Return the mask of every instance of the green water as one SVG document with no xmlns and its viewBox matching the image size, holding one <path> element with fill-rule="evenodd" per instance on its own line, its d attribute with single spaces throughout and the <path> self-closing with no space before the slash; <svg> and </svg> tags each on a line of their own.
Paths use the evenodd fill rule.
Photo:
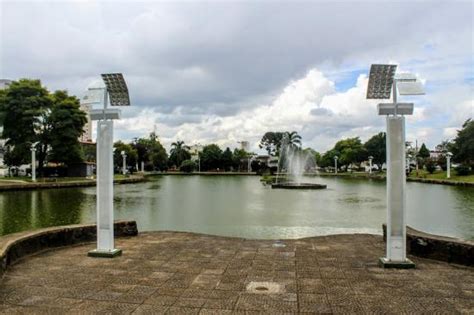
<svg viewBox="0 0 474 315">
<path fill-rule="evenodd" d="M 324 177 L 308 178 L 304 181 L 326 184 L 329 189 L 308 191 L 288 190 L 274 190 L 261 184 L 258 177 L 248 176 L 161 176 L 150 182 L 115 186 L 115 219 L 136 219 L 140 231 L 163 230 L 188 231 L 220 235 L 253 238 L 290 238 L 343 233 L 381 233 L 381 225 L 386 218 L 385 202 L 386 198 L 385 183 L 381 181 Z M 0 193 L 0 235 L 49 226 L 95 222 L 96 187 L 88 187 Z M 425 232 L 474 240 L 474 188 L 413 183 L 409 182 L 407 186 L 407 224 Z"/>
</svg>

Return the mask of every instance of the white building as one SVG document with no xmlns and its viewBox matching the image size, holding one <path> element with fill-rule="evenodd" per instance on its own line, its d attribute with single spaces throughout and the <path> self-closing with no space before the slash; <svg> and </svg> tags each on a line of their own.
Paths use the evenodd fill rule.
<svg viewBox="0 0 474 315">
<path fill-rule="evenodd" d="M 243 151 L 248 152 L 250 151 L 250 145 L 248 141 L 241 141 L 239 142 L 241 145 L 241 150 L 245 150 Z"/>
<path fill-rule="evenodd" d="M 86 112 L 87 116 L 87 121 L 83 128 L 84 132 L 83 133 L 79 138 L 80 143 L 81 142 L 92 142 L 92 122 L 90 114 L 92 108 L 92 104 L 82 103 L 81 101 L 80 109 L 85 112 Z"/>
<path fill-rule="evenodd" d="M 197 161 L 199 157 L 199 153 L 202 152 L 203 148 L 203 146 L 199 144 L 195 144 L 195 145 L 190 146 L 189 152 L 191 155 L 191 160 L 193 161 Z"/>
</svg>

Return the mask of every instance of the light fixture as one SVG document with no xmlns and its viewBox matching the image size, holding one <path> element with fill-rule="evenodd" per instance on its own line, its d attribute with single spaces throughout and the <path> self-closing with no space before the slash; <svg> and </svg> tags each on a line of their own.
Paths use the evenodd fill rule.
<svg viewBox="0 0 474 315">
<path fill-rule="evenodd" d="M 412 268 L 416 266 L 406 256 L 406 202 L 405 187 L 406 175 L 405 170 L 406 166 L 405 145 L 405 115 L 413 114 L 414 103 L 397 103 L 397 91 L 402 95 L 424 95 L 423 87 L 415 75 L 408 73 L 395 73 L 397 65 L 389 65 L 373 64 L 370 69 L 367 95 L 367 99 L 389 99 L 392 92 L 393 103 L 382 103 L 377 106 L 378 114 L 386 116 L 387 130 L 386 144 L 387 164 L 387 206 L 386 257 L 380 258 L 380 264 L 386 268 Z"/>
</svg>

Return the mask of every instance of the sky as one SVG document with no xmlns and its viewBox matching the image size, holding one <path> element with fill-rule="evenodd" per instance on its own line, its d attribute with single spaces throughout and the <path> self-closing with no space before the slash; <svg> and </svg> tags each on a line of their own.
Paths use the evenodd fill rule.
<svg viewBox="0 0 474 315">
<path fill-rule="evenodd" d="M 297 131 L 302 137 L 303 145 L 324 153 L 340 139 L 358 136 L 364 141 L 385 128 L 385 118 L 377 115 L 377 100 L 366 100 L 367 76 L 371 63 L 390 63 L 398 65 L 398 71 L 414 72 L 424 83 L 426 95 L 399 99 L 416 103 L 414 114 L 407 117 L 407 140 L 425 142 L 431 149 L 443 140 L 453 139 L 464 121 L 474 116 L 474 1 L 186 1 L 180 2 L 132 1 L 45 1 L 0 0 L 0 79 L 38 78 L 50 90 L 65 89 L 81 98 L 88 87 L 98 83 L 101 73 L 122 72 L 128 85 L 132 106 L 122 109 L 123 118 L 115 122 L 115 139 L 127 140 L 145 136 L 155 130 L 167 149 L 173 141 L 180 140 L 190 145 L 216 143 L 223 147 L 239 147 L 238 141 L 249 141 L 253 152 L 263 152 L 257 148 L 259 141 L 266 131 Z"/>
</svg>

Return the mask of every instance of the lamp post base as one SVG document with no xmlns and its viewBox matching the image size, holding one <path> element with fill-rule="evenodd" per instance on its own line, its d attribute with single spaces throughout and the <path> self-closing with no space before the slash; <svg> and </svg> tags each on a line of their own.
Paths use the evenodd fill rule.
<svg viewBox="0 0 474 315">
<path fill-rule="evenodd" d="M 113 258 L 119 256 L 121 256 L 122 252 L 122 250 L 121 249 L 105 250 L 101 250 L 95 249 L 88 252 L 88 256 L 90 257 L 109 258 Z"/>
<path fill-rule="evenodd" d="M 406 269 L 412 269 L 416 267 L 415 262 L 414 264 L 411 260 L 407 259 L 404 261 L 391 261 L 384 257 L 383 257 L 379 259 L 379 265 L 383 268 L 387 268 Z"/>
</svg>

